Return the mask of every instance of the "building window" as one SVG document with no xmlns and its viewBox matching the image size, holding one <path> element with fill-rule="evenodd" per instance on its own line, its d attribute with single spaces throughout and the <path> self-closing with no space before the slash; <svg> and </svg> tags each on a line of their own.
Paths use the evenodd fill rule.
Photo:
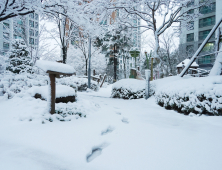
<svg viewBox="0 0 222 170">
<path fill-rule="evenodd" d="M 100 22 L 100 25 L 107 25 L 107 20 L 104 20 Z"/>
<path fill-rule="evenodd" d="M 208 56 L 199 57 L 198 60 L 198 64 L 210 64 L 214 62 L 215 60 L 215 56 L 213 55 L 206 55 Z"/>
<path fill-rule="evenodd" d="M 188 22 L 187 29 L 188 30 L 194 30 L 194 21 L 190 21 L 192 22 Z"/>
<path fill-rule="evenodd" d="M 30 18 L 34 19 L 34 13 L 30 13 L 29 16 Z"/>
<path fill-rule="evenodd" d="M 9 43 L 5 42 L 3 42 L 3 48 L 5 49 L 9 49 Z"/>
<path fill-rule="evenodd" d="M 206 6 L 200 7 L 199 11 L 201 14 L 205 14 L 213 12 L 215 12 L 216 7 L 216 3 L 215 2 L 213 3 L 208 6 Z"/>
<path fill-rule="evenodd" d="M 33 38 L 29 38 L 29 44 L 35 45 L 34 44 L 34 39 Z"/>
<path fill-rule="evenodd" d="M 21 28 L 21 30 L 20 30 L 22 34 L 25 34 L 25 28 Z"/>
<path fill-rule="evenodd" d="M 35 45 L 38 45 L 38 39 L 35 39 Z"/>
<path fill-rule="evenodd" d="M 187 55 L 192 55 L 194 52 L 194 45 L 189 45 L 185 47 L 187 48 L 186 49 Z"/>
<path fill-rule="evenodd" d="M 19 25 L 23 25 L 23 24 L 22 20 L 18 20 L 17 22 Z"/>
<path fill-rule="evenodd" d="M 193 14 L 194 13 L 194 9 L 192 9 L 188 11 L 187 14 Z"/>
<path fill-rule="evenodd" d="M 37 38 L 38 34 L 38 31 L 35 31 L 35 35 Z"/>
<path fill-rule="evenodd" d="M 5 32 L 3 32 L 3 35 L 4 39 L 9 40 L 10 34 Z"/>
<path fill-rule="evenodd" d="M 35 28 L 38 28 L 39 24 L 38 26 L 38 22 L 35 22 Z M 33 22 L 33 24 L 34 24 L 34 23 Z"/>
<path fill-rule="evenodd" d="M 194 33 L 190 33 L 192 34 L 187 34 L 187 42 L 191 42 L 194 41 Z"/>
<path fill-rule="evenodd" d="M 38 14 L 35 14 L 35 20 L 38 20 L 39 18 Z"/>
<path fill-rule="evenodd" d="M 210 17 L 204 18 L 199 20 L 199 28 L 200 28 L 213 25 L 215 24 L 215 16 Z"/>
<path fill-rule="evenodd" d="M 30 27 L 34 27 L 34 21 L 30 20 L 29 21 L 29 25 Z"/>
<path fill-rule="evenodd" d="M 29 31 L 29 36 L 34 36 L 34 31 L 35 30 L 31 29 Z"/>
<path fill-rule="evenodd" d="M 9 24 L 4 22 L 3 25 L 3 30 L 5 30 L 9 29 L 10 25 Z"/>
<path fill-rule="evenodd" d="M 207 37 L 211 30 L 206 30 L 204 31 L 200 31 L 199 34 L 199 40 L 203 40 Z M 213 38 L 215 36 L 215 32 L 212 36 Z"/>
<path fill-rule="evenodd" d="M 206 44 L 202 50 L 201 52 L 210 52 L 214 51 L 215 47 L 215 43 L 213 42 L 208 42 L 210 43 L 206 43 Z M 200 43 L 199 46 L 201 45 Z"/>
</svg>

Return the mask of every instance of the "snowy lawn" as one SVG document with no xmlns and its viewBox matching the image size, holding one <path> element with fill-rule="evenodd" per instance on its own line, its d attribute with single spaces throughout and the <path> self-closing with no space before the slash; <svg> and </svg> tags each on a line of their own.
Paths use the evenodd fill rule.
<svg viewBox="0 0 222 170">
<path fill-rule="evenodd" d="M 35 99 L 30 96 L 17 97 L 7 100 L 0 98 L 0 170 L 7 170 L 77 170 L 167 170 L 222 170 L 222 117 L 196 116 L 185 116 L 174 111 L 170 110 L 166 110 L 155 103 L 154 97 L 147 100 L 143 99 L 130 100 L 116 99 L 110 98 L 112 86 L 106 88 L 102 88 L 97 92 L 86 92 L 78 93 L 79 104 L 86 113 L 86 118 L 72 119 L 72 121 L 64 122 L 57 121 L 42 123 L 41 117 L 36 116 L 31 122 L 28 117 L 44 113 L 47 103 L 39 99 Z"/>
</svg>

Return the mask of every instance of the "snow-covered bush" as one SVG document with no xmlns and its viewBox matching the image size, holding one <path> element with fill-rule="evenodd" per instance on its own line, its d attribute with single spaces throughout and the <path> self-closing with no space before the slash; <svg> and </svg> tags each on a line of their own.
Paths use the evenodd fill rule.
<svg viewBox="0 0 222 170">
<path fill-rule="evenodd" d="M 5 97 L 9 99 L 13 98 L 16 94 L 20 93 L 20 95 L 21 95 L 30 88 L 34 86 L 45 86 L 49 83 L 49 79 L 48 75 L 44 75 L 34 74 L 25 73 L 15 74 L 11 72 L 7 72 L 4 74 L 0 74 L 0 96 L 5 95 Z M 58 79 L 56 79 L 56 84 L 59 85 L 65 85 L 71 87 L 76 91 L 86 91 L 86 90 L 88 86 L 88 79 L 84 78 L 79 78 L 75 76 L 70 76 L 72 77 L 65 77 Z M 91 83 L 91 89 L 95 91 L 99 91 L 99 87 L 96 82 L 92 80 Z"/>
<path fill-rule="evenodd" d="M 111 97 L 116 98 L 130 99 L 134 99 L 143 98 L 145 93 L 145 81 L 141 80 L 133 79 L 123 79 L 113 84 Z"/>
<path fill-rule="evenodd" d="M 79 78 L 75 76 L 70 76 L 72 77 L 65 77 L 58 79 L 56 79 L 56 81 L 58 84 L 65 85 L 69 86 L 73 88 L 77 88 L 79 92 L 80 91 L 86 91 L 88 87 L 88 79 L 86 78 Z M 98 83 L 95 81 L 91 80 L 91 88 L 89 88 L 95 91 L 98 91 L 99 89 Z"/>
<path fill-rule="evenodd" d="M 8 72 L 3 75 L 1 73 L 0 78 L 0 91 L 2 91 L 2 95 L 4 95 L 9 99 L 13 97 L 18 93 L 22 93 L 21 92 L 30 88 L 34 86 L 44 86 L 48 84 L 48 76 L 46 76 L 35 74 L 24 73 L 18 74 L 13 74 L 12 72 Z"/>
<path fill-rule="evenodd" d="M 76 89 L 74 89 L 68 86 L 62 85 L 56 85 L 56 101 L 54 102 L 58 103 L 62 102 L 63 103 L 73 102 L 75 101 L 77 96 Z M 46 100 L 48 99 L 49 89 L 48 84 L 47 86 L 42 86 L 40 87 L 36 86 L 32 87 L 26 91 L 30 94 L 32 97 L 39 98 L 42 100 Z"/>
<path fill-rule="evenodd" d="M 164 107 L 167 109 L 172 109 L 184 114 L 194 113 L 197 114 L 218 115 L 222 115 L 222 76 L 214 76 L 212 77 L 204 77 L 198 78 L 200 77 L 182 78 L 178 78 L 171 82 L 166 83 L 157 89 L 156 90 L 156 101 L 159 105 Z"/>
</svg>

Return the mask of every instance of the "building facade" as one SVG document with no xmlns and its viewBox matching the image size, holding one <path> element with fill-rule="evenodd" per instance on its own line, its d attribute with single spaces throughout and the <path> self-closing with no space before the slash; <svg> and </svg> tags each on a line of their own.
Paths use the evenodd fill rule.
<svg viewBox="0 0 222 170">
<path fill-rule="evenodd" d="M 12 40 L 17 39 L 23 39 L 28 47 L 30 47 L 36 49 L 38 48 L 39 40 L 39 15 L 35 13 L 31 13 L 31 14 L 21 17 L 16 17 L 5 20 L 1 22 L 0 23 L 0 54 L 4 54 L 3 55 L 7 52 L 12 48 Z"/>
<path fill-rule="evenodd" d="M 179 48 L 182 59 L 189 58 L 191 58 L 205 39 L 215 24 L 222 16 L 221 14 L 222 12 L 221 10 L 222 2 L 221 0 L 212 0 L 211 4 L 209 6 L 205 6 L 198 9 L 192 9 L 187 12 L 188 15 L 195 15 L 198 13 L 200 13 L 199 17 L 197 18 L 185 25 L 182 25 L 180 39 L 180 44 Z M 211 54 L 215 52 L 216 48 L 216 32 L 207 43 L 199 55 L 198 59 L 196 61 L 200 68 L 208 70 L 210 70 L 213 66 L 215 59 L 215 54 Z M 190 2 L 185 10 L 186 10 L 190 8 L 195 5 L 197 6 L 201 1 L 199 0 L 194 0 Z"/>
</svg>

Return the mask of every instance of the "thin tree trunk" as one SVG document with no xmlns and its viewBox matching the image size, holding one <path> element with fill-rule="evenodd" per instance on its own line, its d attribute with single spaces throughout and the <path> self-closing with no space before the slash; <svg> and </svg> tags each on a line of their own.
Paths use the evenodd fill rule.
<svg viewBox="0 0 222 170">
<path fill-rule="evenodd" d="M 85 63 L 86 61 L 86 68 L 85 66 L 86 70 L 85 71 L 87 72 L 85 73 L 87 77 L 88 73 L 87 75 L 88 69 L 88 60 L 86 59 Z"/>
<path fill-rule="evenodd" d="M 67 56 L 67 47 L 65 45 L 62 49 L 62 54 L 63 52 L 62 56 L 63 54 L 63 63 L 66 64 Z"/>
</svg>

